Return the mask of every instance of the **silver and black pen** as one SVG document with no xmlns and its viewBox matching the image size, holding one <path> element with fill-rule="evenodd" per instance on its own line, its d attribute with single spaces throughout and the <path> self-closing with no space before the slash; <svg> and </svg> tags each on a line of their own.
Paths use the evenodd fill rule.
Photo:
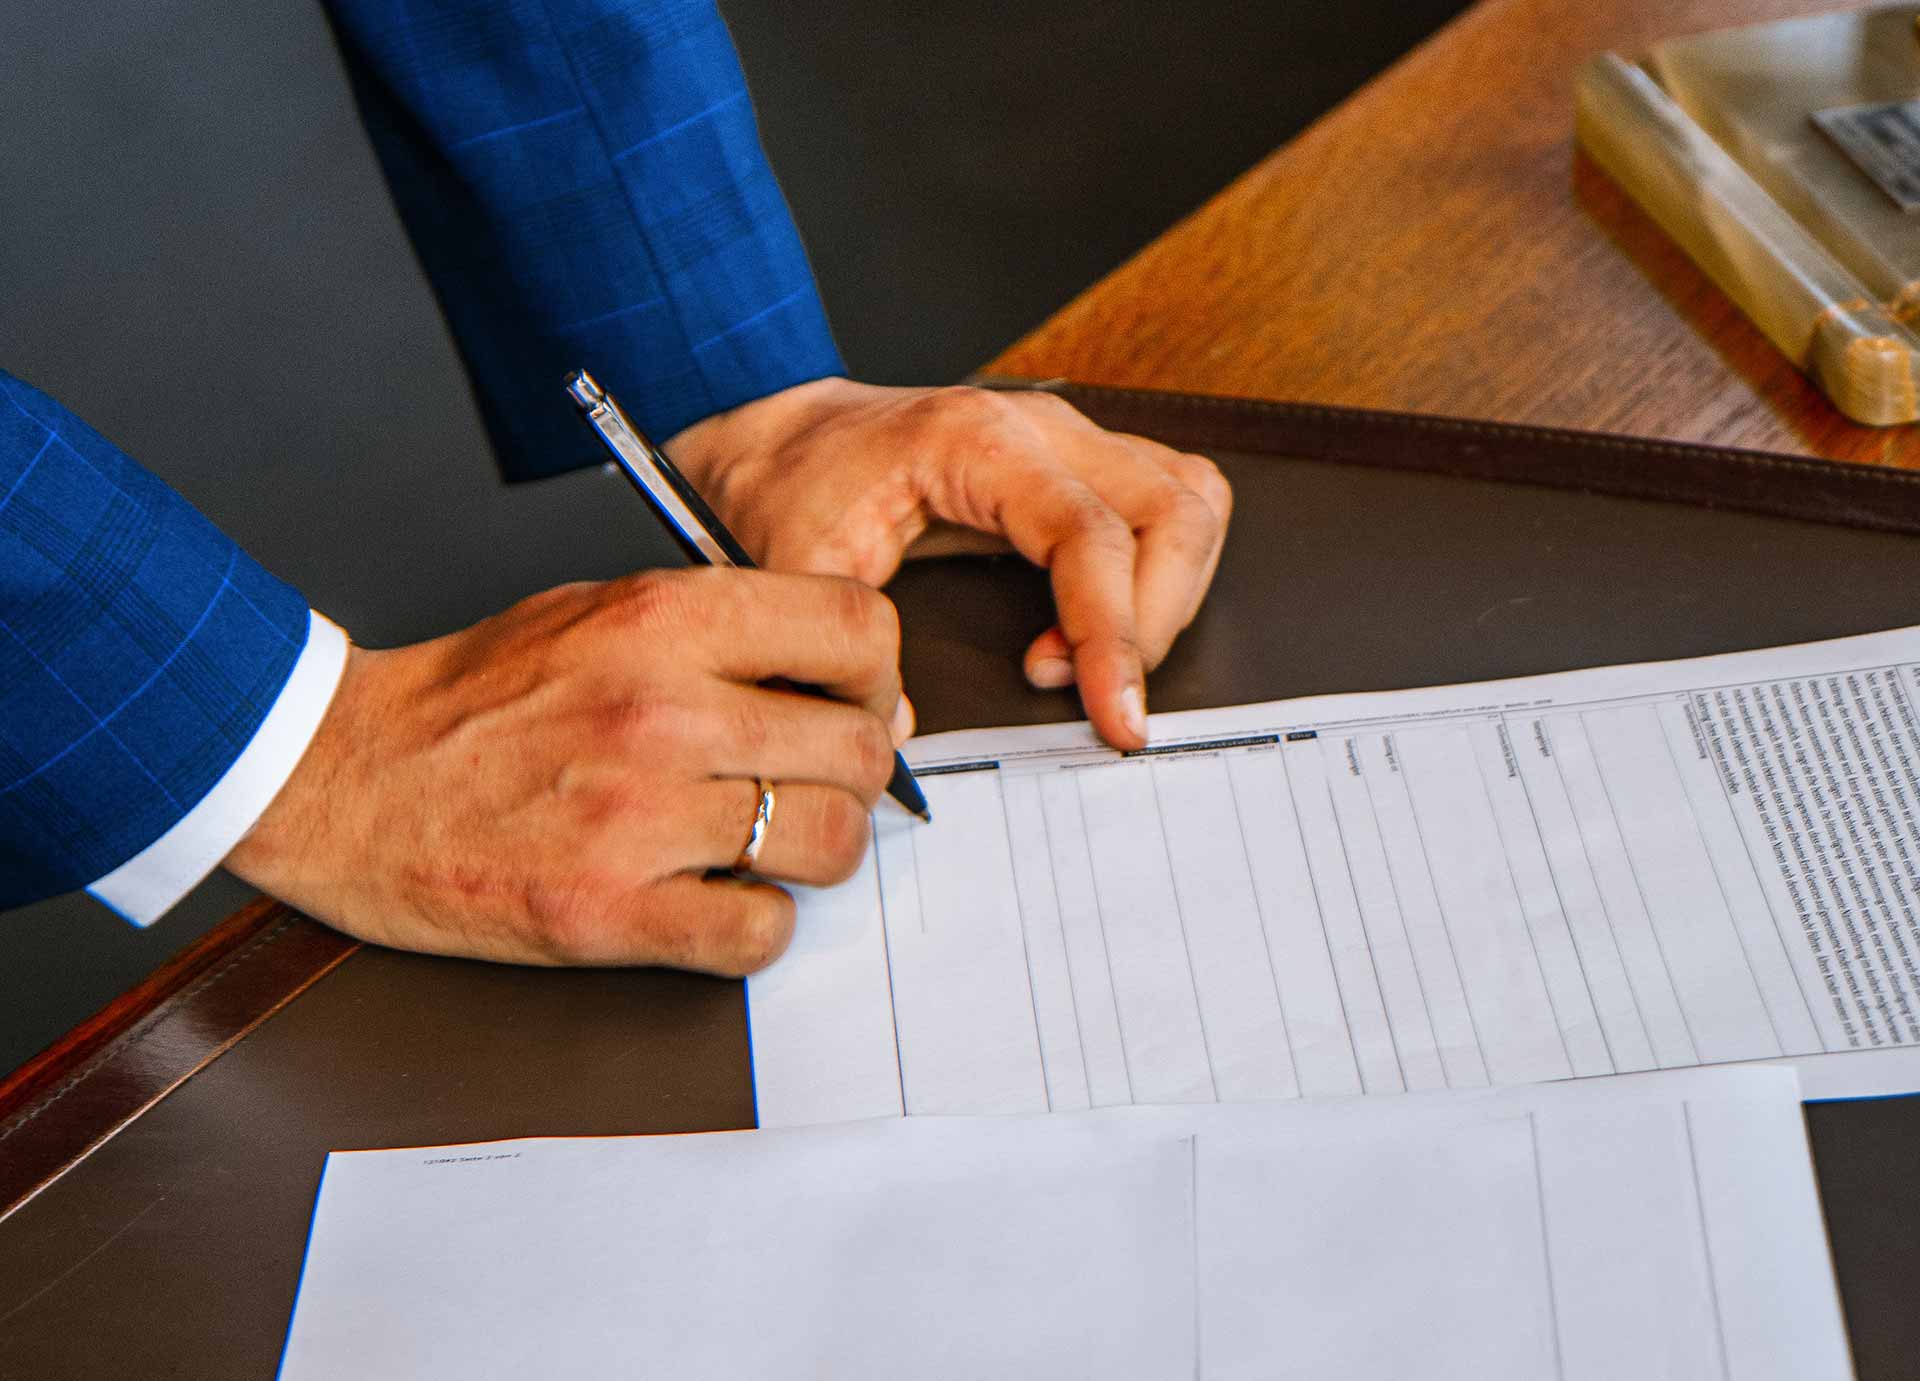
<svg viewBox="0 0 1920 1381">
<path fill-rule="evenodd" d="M 616 401 L 584 371 L 576 371 L 567 379 L 567 391 L 609 451 L 618 467 L 645 499 L 693 561 L 714 566 L 754 569 L 754 561 L 668 458 L 635 427 Z M 930 823 L 928 804 L 903 756 L 897 752 L 887 792 L 911 813 Z M 813 686 L 795 685 L 791 688 L 808 694 L 825 694 Z"/>
</svg>

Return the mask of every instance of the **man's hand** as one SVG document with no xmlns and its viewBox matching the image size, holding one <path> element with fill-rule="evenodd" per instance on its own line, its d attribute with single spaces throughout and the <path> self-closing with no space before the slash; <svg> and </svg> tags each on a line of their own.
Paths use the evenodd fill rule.
<svg viewBox="0 0 1920 1381">
<path fill-rule="evenodd" d="M 1054 395 L 965 389 L 893 389 L 823 378 L 695 423 L 666 444 L 668 453 L 758 560 L 773 569 L 843 575 L 879 587 L 906 557 L 1013 548 L 1051 572 L 1059 621 L 1025 651 L 1026 676 L 1035 686 L 1052 689 L 1077 681 L 1086 710 L 1104 739 L 1125 749 L 1145 743 L 1144 673 L 1158 664 L 1197 611 L 1217 566 L 1231 507 L 1230 488 L 1210 461 L 1141 438 L 1104 431 Z"/>
<path fill-rule="evenodd" d="M 762 876 L 814 885 L 841 881 L 857 867 L 868 841 L 868 812 L 884 788 L 912 716 L 899 690 L 897 618 L 885 597 L 851 580 L 695 569 L 554 589 L 456 635 L 393 651 L 354 651 L 331 709 L 293 777 L 226 864 L 238 876 L 349 933 L 381 943 L 439 953 L 530 963 L 663 964 L 727 974 L 749 973 L 776 958 L 792 935 L 793 900 L 769 884 L 705 875 L 736 862 L 759 800 L 756 776 L 777 782 L 777 808 L 756 868 Z M 775 676 L 824 686 L 837 700 L 812 698 L 756 684 Z"/>
</svg>

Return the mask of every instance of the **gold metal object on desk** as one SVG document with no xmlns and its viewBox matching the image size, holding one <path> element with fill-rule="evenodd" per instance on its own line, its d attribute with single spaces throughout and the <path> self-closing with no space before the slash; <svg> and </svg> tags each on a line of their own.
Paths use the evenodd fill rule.
<svg viewBox="0 0 1920 1381">
<path fill-rule="evenodd" d="M 1920 6 L 1908 4 L 1798 19 L 1667 40 L 1634 59 L 1606 53 L 1588 63 L 1577 78 L 1577 136 L 1580 146 L 1662 226 L 1744 311 L 1849 417 L 1874 425 L 1920 420 L 1920 212 L 1902 205 L 1920 190 L 1920 108 L 1908 105 L 1920 97 Z"/>
</svg>

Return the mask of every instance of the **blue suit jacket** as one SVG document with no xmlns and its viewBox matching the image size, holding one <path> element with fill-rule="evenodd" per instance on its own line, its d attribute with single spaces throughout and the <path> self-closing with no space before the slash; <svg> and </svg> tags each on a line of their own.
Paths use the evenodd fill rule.
<svg viewBox="0 0 1920 1381">
<path fill-rule="evenodd" d="M 326 0 L 354 90 L 398 205 L 460 347 L 504 471 L 512 479 L 554 474 L 599 459 L 558 384 L 567 370 L 584 363 L 661 437 L 709 414 L 841 368 L 799 239 L 762 152 L 738 60 L 712 0 Z M 0 908 L 83 886 L 141 851 L 192 808 L 239 756 L 277 697 L 306 639 L 307 601 L 249 559 L 175 493 L 45 395 L 0 371 Z"/>
</svg>

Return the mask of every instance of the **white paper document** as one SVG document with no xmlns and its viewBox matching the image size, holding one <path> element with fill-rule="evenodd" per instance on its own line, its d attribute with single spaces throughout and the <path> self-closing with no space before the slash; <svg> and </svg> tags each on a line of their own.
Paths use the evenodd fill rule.
<svg viewBox="0 0 1920 1381">
<path fill-rule="evenodd" d="M 1196 1328 L 1191 1137 L 1120 1137 L 1058 1119 L 1061 1135 L 1036 1135 L 1018 1119 L 982 1119 L 951 1135 L 940 1121 L 769 1133 L 506 1142 L 332 1155 L 327 1164 L 282 1371 L 283 1381 L 460 1381 L 632 1377 L 698 1381 L 754 1377 L 1054 1378 L 1081 1375 L 1156 1381 L 1192 1378 Z"/>
<path fill-rule="evenodd" d="M 1005 1113 L 1503 1085 L 1742 1061 L 1792 1061 L 1809 1098 L 1920 1091 L 1920 629 L 1787 648 L 1451 687 L 1327 697 L 1154 717 L 1151 748 L 1125 757 L 1099 746 L 1085 725 L 966 731 L 908 745 L 935 819 L 926 826 L 882 802 L 869 859 L 846 885 L 803 893 L 793 949 L 748 986 L 761 1126 L 923 1113 Z"/>
<path fill-rule="evenodd" d="M 1697 1070 L 1614 1081 L 1386 1100 L 1140 1109 L 1093 1115 L 1145 1122 L 1195 1137 L 1201 1375 L 1212 1381 L 1339 1377 L 1346 1381 L 1683 1381 L 1851 1377 L 1851 1363 L 1791 1070 Z"/>
<path fill-rule="evenodd" d="M 1791 1070 L 1742 1070 L 1394 1100 L 1126 1109 L 1064 1117 L 898 1119 L 776 1132 L 550 1141 L 336 1154 L 328 1162 L 282 1373 L 283 1381 L 626 1376 L 1098 1377 L 1422 1381 L 1843 1381 L 1851 1372 Z"/>
</svg>

